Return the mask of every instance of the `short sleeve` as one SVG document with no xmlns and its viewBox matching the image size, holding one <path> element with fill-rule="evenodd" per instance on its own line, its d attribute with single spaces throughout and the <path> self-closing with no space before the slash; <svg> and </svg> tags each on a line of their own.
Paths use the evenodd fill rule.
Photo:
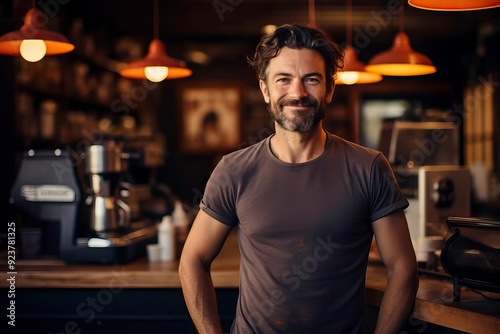
<svg viewBox="0 0 500 334">
<path fill-rule="evenodd" d="M 409 203 L 402 193 L 389 163 L 383 154 L 379 153 L 375 158 L 372 165 L 370 176 L 370 221 L 373 222 L 397 210 L 408 208 Z"/>
<path fill-rule="evenodd" d="M 232 226 L 236 225 L 238 222 L 235 206 L 235 196 L 234 185 L 226 168 L 226 160 L 224 156 L 212 173 L 207 183 L 203 197 L 199 208 L 213 218 L 224 224 Z"/>
</svg>

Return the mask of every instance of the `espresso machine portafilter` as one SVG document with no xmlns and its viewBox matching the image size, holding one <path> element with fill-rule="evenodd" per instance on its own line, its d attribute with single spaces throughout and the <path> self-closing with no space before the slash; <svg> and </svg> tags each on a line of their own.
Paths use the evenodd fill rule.
<svg viewBox="0 0 500 334">
<path fill-rule="evenodd" d="M 97 144 L 93 144 L 88 146 L 85 151 L 85 173 L 88 180 L 89 188 L 89 196 L 86 201 L 90 206 L 90 229 L 98 233 L 103 232 L 115 231 L 128 228 L 130 221 L 130 207 L 120 198 L 119 193 L 120 184 L 125 167 L 125 163 L 122 157 L 123 154 L 122 143 L 114 140 L 105 140 Z"/>
</svg>

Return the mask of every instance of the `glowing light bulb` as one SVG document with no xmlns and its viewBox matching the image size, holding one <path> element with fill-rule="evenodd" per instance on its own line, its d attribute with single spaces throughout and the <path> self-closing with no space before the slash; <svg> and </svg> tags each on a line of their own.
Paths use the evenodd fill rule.
<svg viewBox="0 0 500 334">
<path fill-rule="evenodd" d="M 350 85 L 355 84 L 359 79 L 360 75 L 358 72 L 354 71 L 347 71 L 345 72 L 339 72 L 338 75 L 339 79 L 345 84 Z"/>
<path fill-rule="evenodd" d="M 146 66 L 144 70 L 146 78 L 151 81 L 154 82 L 158 82 L 162 81 L 167 77 L 168 73 L 168 67 L 162 66 Z"/>
<path fill-rule="evenodd" d="M 39 39 L 26 39 L 21 42 L 20 47 L 20 53 L 23 58 L 27 61 L 32 62 L 36 62 L 42 59 L 45 55 L 47 50 L 46 45 L 44 41 Z"/>
</svg>

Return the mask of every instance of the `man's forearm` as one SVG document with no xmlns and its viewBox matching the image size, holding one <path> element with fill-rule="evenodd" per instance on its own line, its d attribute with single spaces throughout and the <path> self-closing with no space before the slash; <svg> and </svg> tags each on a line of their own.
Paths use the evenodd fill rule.
<svg viewBox="0 0 500 334">
<path fill-rule="evenodd" d="M 394 274 L 389 278 L 380 307 L 375 334 L 383 334 L 398 333 L 408 318 L 411 310 L 414 304 L 416 292 L 418 287 L 418 276 L 417 274 L 406 277 L 403 275 Z"/>
<path fill-rule="evenodd" d="M 191 268 L 187 269 L 179 267 L 179 273 L 183 292 L 187 307 L 191 317 L 197 329 L 200 334 L 208 333 L 212 334 L 217 333 L 222 333 L 222 329 L 218 313 L 215 290 L 211 278 L 210 273 L 203 269 L 195 269 Z"/>
</svg>

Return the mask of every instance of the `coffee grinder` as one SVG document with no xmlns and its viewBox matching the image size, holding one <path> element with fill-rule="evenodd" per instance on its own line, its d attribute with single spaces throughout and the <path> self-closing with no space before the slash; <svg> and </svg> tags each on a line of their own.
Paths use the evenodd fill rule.
<svg viewBox="0 0 500 334">
<path fill-rule="evenodd" d="M 48 245 L 57 245 L 51 254 L 66 262 L 109 263 L 125 263 L 146 253 L 146 244 L 155 242 L 157 237 L 157 228 L 154 222 L 146 222 L 140 226 L 132 228 L 128 226 L 129 211 L 126 203 L 118 196 L 120 180 L 124 167 L 120 144 L 115 140 L 106 140 L 101 143 L 88 146 L 82 159 L 70 150 L 55 149 L 51 150 L 29 150 L 23 155 L 19 172 L 12 188 L 10 202 L 27 221 L 35 221 L 40 233 L 39 253 L 43 253 Z M 88 195 L 84 201 L 81 189 L 88 189 Z M 84 173 L 81 168 L 83 162 Z"/>
</svg>

